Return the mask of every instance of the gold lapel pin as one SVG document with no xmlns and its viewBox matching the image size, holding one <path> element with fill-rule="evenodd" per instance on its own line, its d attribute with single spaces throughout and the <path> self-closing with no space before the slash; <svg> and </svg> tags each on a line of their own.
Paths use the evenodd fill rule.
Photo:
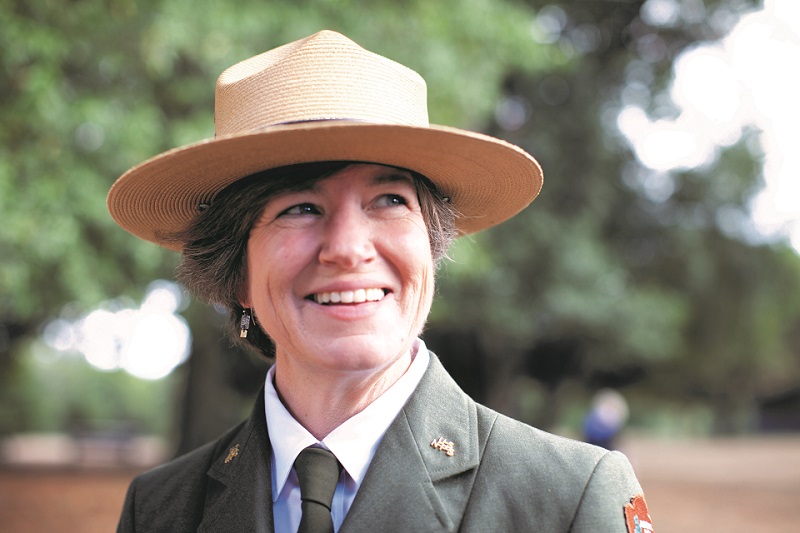
<svg viewBox="0 0 800 533">
<path fill-rule="evenodd" d="M 445 452 L 447 456 L 451 457 L 454 456 L 455 451 L 454 446 L 454 442 L 446 440 L 443 436 L 438 438 L 440 439 L 432 441 L 430 445 L 435 449 Z"/>
<path fill-rule="evenodd" d="M 229 463 L 235 458 L 239 455 L 240 446 L 237 442 L 237 444 L 231 448 L 230 449 L 226 458 L 224 461 L 225 465 Z"/>
</svg>

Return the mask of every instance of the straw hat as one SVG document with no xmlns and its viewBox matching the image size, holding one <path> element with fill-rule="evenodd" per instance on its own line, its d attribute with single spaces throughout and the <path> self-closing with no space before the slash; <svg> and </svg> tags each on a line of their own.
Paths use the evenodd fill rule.
<svg viewBox="0 0 800 533">
<path fill-rule="evenodd" d="M 259 171 L 299 163 L 326 161 L 361 161 L 412 169 L 433 181 L 461 214 L 456 226 L 461 234 L 473 233 L 499 223 L 518 213 L 536 197 L 542 185 L 542 171 L 534 158 L 518 147 L 490 136 L 428 123 L 425 82 L 417 73 L 393 61 L 363 49 L 343 35 L 330 31 L 323 31 L 236 64 L 223 72 L 216 83 L 215 138 L 164 152 L 125 172 L 111 188 L 106 205 L 117 224 L 136 236 L 180 252 L 183 244 L 165 241 L 162 236 L 185 229 L 199 213 L 201 204 L 211 204 L 216 194 L 236 180 Z"/>
</svg>

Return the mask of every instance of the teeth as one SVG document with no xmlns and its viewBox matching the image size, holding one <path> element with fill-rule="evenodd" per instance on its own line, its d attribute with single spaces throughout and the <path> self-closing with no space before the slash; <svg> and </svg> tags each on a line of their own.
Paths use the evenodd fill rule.
<svg viewBox="0 0 800 533">
<path fill-rule="evenodd" d="M 376 288 L 366 289 L 366 300 L 371 301 L 379 301 L 383 299 L 384 295 L 384 290 Z"/>
<path fill-rule="evenodd" d="M 379 301 L 384 297 L 384 293 L 383 289 L 375 288 L 359 289 L 353 291 L 325 292 L 316 294 L 312 297 L 316 303 L 324 304 L 333 303 L 359 303 Z"/>
</svg>

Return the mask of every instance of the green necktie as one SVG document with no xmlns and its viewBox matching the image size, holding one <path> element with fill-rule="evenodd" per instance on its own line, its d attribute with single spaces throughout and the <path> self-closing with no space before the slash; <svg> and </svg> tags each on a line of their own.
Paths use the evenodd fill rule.
<svg viewBox="0 0 800 533">
<path fill-rule="evenodd" d="M 341 468 L 339 462 L 331 452 L 318 447 L 309 447 L 301 451 L 294 464 L 297 473 L 301 492 L 301 503 L 302 514 L 298 533 L 333 533 L 334 529 L 331 514 L 331 504 Z"/>
</svg>

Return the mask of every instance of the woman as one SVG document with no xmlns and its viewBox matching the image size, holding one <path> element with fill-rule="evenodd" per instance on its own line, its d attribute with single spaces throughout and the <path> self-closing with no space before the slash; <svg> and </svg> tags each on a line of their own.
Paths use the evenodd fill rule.
<svg viewBox="0 0 800 533">
<path fill-rule="evenodd" d="M 474 403 L 459 389 L 419 338 L 432 302 L 435 268 L 454 238 L 499 224 L 528 205 L 540 191 L 543 176 L 537 162 L 521 149 L 489 136 L 428 124 L 424 81 L 412 70 L 363 49 L 339 33 L 325 31 L 242 62 L 225 71 L 217 82 L 215 139 L 164 153 L 126 172 L 111 189 L 107 205 L 118 224 L 135 235 L 184 254 L 178 277 L 194 292 L 231 310 L 230 323 L 239 339 L 275 360 L 250 419 L 214 442 L 133 480 L 119 526 L 119 531 L 368 531 L 378 527 L 391 531 L 646 531 L 650 523 L 640 486 L 624 456 L 541 432 Z"/>
</svg>

